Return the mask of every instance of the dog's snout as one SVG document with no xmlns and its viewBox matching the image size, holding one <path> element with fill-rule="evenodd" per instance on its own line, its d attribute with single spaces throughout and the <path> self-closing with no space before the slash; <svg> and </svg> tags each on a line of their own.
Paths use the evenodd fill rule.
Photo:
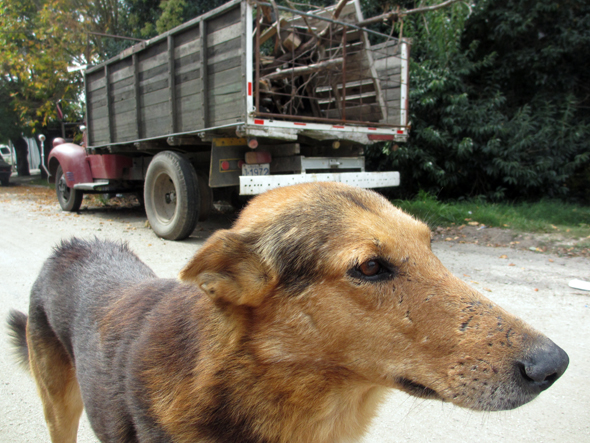
<svg viewBox="0 0 590 443">
<path fill-rule="evenodd" d="M 530 389 L 540 392 L 550 387 L 565 371 L 569 363 L 569 357 L 565 351 L 546 338 L 540 346 L 536 346 L 530 351 L 526 357 L 517 363 L 518 368 L 525 385 Z"/>
</svg>

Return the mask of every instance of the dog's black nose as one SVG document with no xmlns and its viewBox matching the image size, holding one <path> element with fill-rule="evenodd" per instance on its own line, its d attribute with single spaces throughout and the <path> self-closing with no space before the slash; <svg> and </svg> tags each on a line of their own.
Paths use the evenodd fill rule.
<svg viewBox="0 0 590 443">
<path fill-rule="evenodd" d="M 540 392 L 550 387 L 565 371 L 569 363 L 569 358 L 566 352 L 546 337 L 538 342 L 530 349 L 525 358 L 518 362 L 517 366 L 523 379 L 524 383 L 530 390 Z"/>
</svg>

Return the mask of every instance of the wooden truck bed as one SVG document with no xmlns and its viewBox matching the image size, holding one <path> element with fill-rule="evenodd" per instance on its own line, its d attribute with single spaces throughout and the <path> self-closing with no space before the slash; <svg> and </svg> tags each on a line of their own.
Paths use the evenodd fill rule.
<svg viewBox="0 0 590 443">
<path fill-rule="evenodd" d="M 281 10 L 279 20 L 264 20 L 271 7 L 260 1 L 256 9 L 245 0 L 235 0 L 157 37 L 129 48 L 118 56 L 85 72 L 88 147 L 95 152 L 123 152 L 137 148 L 139 144 L 153 148 L 166 141 L 170 144 L 187 137 L 197 141 L 209 140 L 212 135 L 251 137 L 296 141 L 300 138 L 346 140 L 366 144 L 382 140 L 404 140 L 407 136 L 407 43 L 381 37 L 381 42 L 370 45 L 369 40 L 377 38 L 352 27 L 343 27 L 343 23 L 352 25 L 362 19 L 358 0 L 351 0 L 338 14 L 338 24 Z M 329 19 L 334 17 L 334 8 L 307 13 Z M 310 52 L 298 53 L 305 44 L 311 47 Z M 316 36 L 320 37 L 313 45 L 309 42 Z"/>
</svg>

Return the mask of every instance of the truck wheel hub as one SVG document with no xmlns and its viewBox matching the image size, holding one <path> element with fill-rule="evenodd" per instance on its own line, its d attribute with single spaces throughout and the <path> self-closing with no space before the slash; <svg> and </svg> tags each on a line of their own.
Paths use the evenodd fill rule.
<svg viewBox="0 0 590 443">
<path fill-rule="evenodd" d="M 165 200 L 167 204 L 176 203 L 176 193 L 174 192 L 169 192 L 171 193 L 166 193 L 165 198 Z"/>
</svg>

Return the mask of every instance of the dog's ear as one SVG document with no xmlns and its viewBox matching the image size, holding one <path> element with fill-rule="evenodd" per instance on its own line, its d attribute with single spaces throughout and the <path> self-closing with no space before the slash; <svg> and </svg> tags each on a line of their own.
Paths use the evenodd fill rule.
<svg viewBox="0 0 590 443">
<path fill-rule="evenodd" d="M 180 272 L 179 277 L 184 282 L 197 284 L 213 301 L 230 303 L 234 305 L 259 306 L 266 295 L 274 285 L 274 279 L 270 276 L 260 258 L 251 245 L 238 233 L 226 229 L 215 233 Z"/>
</svg>

